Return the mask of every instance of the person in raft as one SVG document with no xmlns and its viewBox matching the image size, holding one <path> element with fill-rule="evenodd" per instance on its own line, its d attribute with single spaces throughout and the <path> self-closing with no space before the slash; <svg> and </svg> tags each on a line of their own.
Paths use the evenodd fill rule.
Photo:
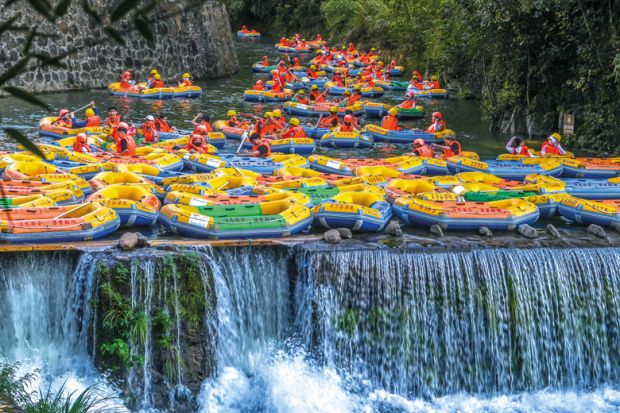
<svg viewBox="0 0 620 413">
<path fill-rule="evenodd" d="M 147 78 L 146 84 L 147 88 L 153 88 L 155 80 L 154 77 L 155 74 L 158 74 L 158 72 L 156 69 L 152 69 L 150 72 L 150 73 Z"/>
<path fill-rule="evenodd" d="M 118 125 L 117 132 L 115 135 L 116 148 L 116 152 L 122 155 L 127 156 L 135 156 L 136 152 L 136 144 L 134 138 L 130 135 L 129 130 L 129 126 L 126 122 L 122 122 Z"/>
<path fill-rule="evenodd" d="M 341 132 L 358 132 L 354 124 L 354 120 L 353 116 L 349 114 L 344 116 L 343 121 L 336 129 L 336 131 Z"/>
<path fill-rule="evenodd" d="M 381 127 L 390 130 L 401 130 L 401 128 L 399 124 L 398 123 L 397 114 L 398 116 L 398 108 L 394 107 L 392 107 L 389 111 L 388 115 L 384 116 L 382 120 Z"/>
<path fill-rule="evenodd" d="M 338 106 L 331 106 L 329 109 L 330 115 L 326 117 L 320 119 L 316 127 L 323 128 L 328 128 L 332 129 L 339 126 L 340 122 L 338 115 Z"/>
<path fill-rule="evenodd" d="M 445 159 L 449 158 L 453 156 L 460 155 L 462 152 L 462 148 L 460 142 L 456 140 L 454 136 L 450 135 L 446 135 L 444 138 L 444 145 L 431 144 L 434 148 L 438 148 L 442 150 L 442 154 Z"/>
<path fill-rule="evenodd" d="M 85 153 L 90 153 L 92 152 L 90 147 L 87 142 L 87 135 L 83 133 L 81 133 L 77 135 L 74 143 L 72 149 L 74 152 Z"/>
<path fill-rule="evenodd" d="M 209 153 L 208 145 L 203 134 L 195 133 L 191 135 L 188 143 L 185 148 L 187 150 L 190 152 L 196 152 L 206 154 L 204 153 Z"/>
<path fill-rule="evenodd" d="M 59 114 L 57 118 L 53 123 L 60 127 L 71 128 L 72 128 L 71 114 L 69 110 L 69 109 L 64 108 L 59 111 Z"/>
<path fill-rule="evenodd" d="M 246 154 L 256 157 L 261 157 L 266 158 L 271 156 L 271 149 L 269 144 L 269 140 L 263 139 L 259 133 L 254 132 L 249 136 L 249 140 L 252 145 L 252 151 Z"/>
<path fill-rule="evenodd" d="M 147 86 L 149 89 L 156 88 L 164 88 L 166 87 L 164 82 L 161 80 L 161 76 L 158 72 L 153 75 L 153 79 L 152 86 L 151 86 L 147 84 Z"/>
<path fill-rule="evenodd" d="M 414 93 L 407 93 L 404 101 L 398 105 L 396 106 L 403 109 L 410 109 L 415 108 L 416 104 L 416 102 L 414 98 Z"/>
<path fill-rule="evenodd" d="M 258 91 L 264 91 L 265 89 L 265 87 L 262 80 L 258 79 L 252 89 Z"/>
<path fill-rule="evenodd" d="M 543 155 L 557 155 L 561 156 L 566 155 L 566 151 L 560 144 L 562 138 L 560 134 L 556 132 L 549 136 L 545 142 L 543 142 L 540 153 Z"/>
<path fill-rule="evenodd" d="M 159 133 L 155 126 L 155 118 L 151 115 L 147 115 L 141 128 L 145 143 L 154 143 L 159 141 Z"/>
<path fill-rule="evenodd" d="M 165 113 L 160 113 L 157 119 L 155 120 L 154 125 L 158 132 L 174 132 L 176 129 L 168 123 L 167 116 Z"/>
<path fill-rule="evenodd" d="M 73 128 L 96 127 L 101 126 L 101 122 L 100 113 L 98 109 L 95 105 L 94 101 L 91 101 L 88 108 L 85 111 L 85 120 L 81 121 L 75 118 L 73 113 L 70 114 L 72 115 L 71 122 Z"/>
<path fill-rule="evenodd" d="M 528 157 L 534 157 L 534 156 L 529 149 L 525 144 L 523 139 L 514 135 L 506 145 L 506 149 L 510 154 L 527 156 Z"/>
<path fill-rule="evenodd" d="M 206 114 L 200 113 L 199 112 L 191 122 L 195 127 L 202 125 L 204 125 L 208 133 L 213 132 L 214 132 L 214 129 L 210 122 L 210 117 Z"/>
<path fill-rule="evenodd" d="M 106 127 L 111 127 L 112 129 L 117 128 L 120 123 L 122 122 L 122 118 L 118 113 L 116 108 L 114 107 L 109 107 L 108 110 L 108 116 L 105 120 L 105 123 L 104 121 Z"/>
<path fill-rule="evenodd" d="M 301 104 L 306 105 L 310 104 L 310 101 L 306 95 L 304 89 L 299 89 L 295 96 L 290 101 L 295 102 Z"/>
<path fill-rule="evenodd" d="M 132 76 L 131 72 L 127 71 L 125 71 L 121 77 L 120 82 L 120 89 L 128 89 L 132 87 L 134 82 L 131 80 Z"/>
<path fill-rule="evenodd" d="M 190 73 L 185 73 L 182 75 L 182 79 L 179 83 L 179 87 L 188 87 L 193 86 L 193 85 L 190 79 L 191 77 Z"/>
<path fill-rule="evenodd" d="M 307 136 L 304 129 L 300 125 L 300 121 L 296 118 L 292 118 L 290 121 L 290 127 L 281 134 L 281 138 L 285 139 L 288 138 L 306 138 Z"/>
<path fill-rule="evenodd" d="M 413 148 L 411 154 L 415 156 L 428 157 L 433 157 L 434 153 L 433 154 L 433 149 L 428 145 L 426 143 L 423 139 L 419 138 L 418 138 L 413 141 Z"/>
<path fill-rule="evenodd" d="M 446 129 L 446 125 L 444 121 L 443 122 L 443 117 L 441 112 L 434 112 L 432 115 L 432 119 L 433 123 L 425 130 L 428 132 L 440 132 Z"/>
</svg>

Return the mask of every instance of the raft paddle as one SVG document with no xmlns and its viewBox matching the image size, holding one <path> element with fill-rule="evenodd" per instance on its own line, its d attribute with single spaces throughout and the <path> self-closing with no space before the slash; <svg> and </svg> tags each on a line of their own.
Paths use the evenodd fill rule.
<svg viewBox="0 0 620 413">
<path fill-rule="evenodd" d="M 240 144 L 237 149 L 235 153 L 238 154 L 241 149 L 243 145 L 249 134 L 247 130 L 242 134 L 242 139 Z"/>
<path fill-rule="evenodd" d="M 85 109 L 92 105 L 94 105 L 94 101 L 91 101 L 86 105 L 75 110 L 70 112 L 69 114 L 75 114 L 75 113 Z M 62 118 L 58 117 L 57 119 L 52 122 L 52 124 L 56 123 L 57 122 Z"/>
</svg>

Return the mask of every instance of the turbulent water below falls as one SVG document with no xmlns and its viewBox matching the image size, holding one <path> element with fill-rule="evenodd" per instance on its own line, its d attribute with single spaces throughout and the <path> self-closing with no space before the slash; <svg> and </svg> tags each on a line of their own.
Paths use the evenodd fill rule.
<svg viewBox="0 0 620 413">
<path fill-rule="evenodd" d="M 213 274 L 217 299 L 216 315 L 212 326 L 217 332 L 217 375 L 205 381 L 198 396 L 198 412 L 611 412 L 620 411 L 620 330 L 620 250 L 614 248 L 557 250 L 543 249 L 503 249 L 465 252 L 323 251 L 303 247 L 289 250 L 267 248 L 200 250 L 202 270 Z M 119 394 L 113 385 L 95 369 L 88 347 L 94 268 L 99 258 L 98 254 L 49 254 L 0 255 L 0 349 L 7 359 L 20 362 L 22 372 L 41 371 L 32 389 L 65 386 L 71 392 L 96 384 L 100 394 Z M 135 263 L 152 279 L 142 286 L 132 286 L 132 298 L 149 303 L 149 286 L 157 277 L 152 257 Z M 154 412 L 149 380 L 137 380 L 143 411 Z M 109 402 L 112 411 L 128 411 L 118 396 Z M 140 376 L 148 378 L 148 346 L 144 346 L 144 373 Z"/>
</svg>

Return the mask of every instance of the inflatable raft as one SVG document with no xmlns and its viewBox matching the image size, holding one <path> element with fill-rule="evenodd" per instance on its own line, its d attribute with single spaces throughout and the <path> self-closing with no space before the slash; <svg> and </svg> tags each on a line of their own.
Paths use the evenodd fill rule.
<svg viewBox="0 0 620 413">
<path fill-rule="evenodd" d="M 115 96 L 136 98 L 145 99 L 161 99 L 184 98 L 196 98 L 202 96 L 202 89 L 198 86 L 183 86 L 175 87 L 153 88 L 146 89 L 144 83 L 137 87 L 125 88 L 120 88 L 120 83 L 116 82 L 108 85 L 108 89 L 111 95 Z"/>
<path fill-rule="evenodd" d="M 74 242 L 79 241 L 85 241 L 100 238 L 114 232 L 120 226 L 120 220 L 114 210 L 97 203 L 90 202 L 85 204 L 59 207 L 21 208 L 15 209 L 0 209 L 0 241 L 16 243 Z"/>
<path fill-rule="evenodd" d="M 256 73 L 269 73 L 272 71 L 277 69 L 278 68 L 274 65 L 270 65 L 266 66 L 261 63 L 262 62 L 258 62 L 252 65 L 252 71 Z"/>
<path fill-rule="evenodd" d="M 535 205 L 522 199 L 511 199 L 489 202 L 426 201 L 418 198 L 402 197 L 396 199 L 393 204 L 394 212 L 405 222 L 412 225 L 428 227 L 436 224 L 447 230 L 476 230 L 483 225 L 493 230 L 511 230 L 522 224 L 533 224 L 539 217 L 539 211 Z"/>
<path fill-rule="evenodd" d="M 397 119 L 414 119 L 423 118 L 425 114 L 425 108 L 421 106 L 417 105 L 413 108 L 408 108 L 404 109 L 397 106 L 392 106 L 388 104 L 375 102 L 365 102 L 363 105 L 363 110 L 367 117 L 372 117 L 377 118 L 382 117 L 388 115 L 390 109 L 394 107 L 398 109 Z"/>
<path fill-rule="evenodd" d="M 89 201 L 94 201 L 98 203 L 114 210 L 120 218 L 122 226 L 149 226 L 153 225 L 157 222 L 158 214 L 161 204 L 157 197 L 146 187 L 139 185 L 115 184 L 103 188 L 92 194 L 88 198 Z"/>
<path fill-rule="evenodd" d="M 460 156 L 455 156 L 447 159 L 447 166 L 450 173 L 473 172 L 475 171 L 488 173 L 504 179 L 519 180 L 524 180 L 527 175 L 532 174 L 548 175 L 556 177 L 561 175 L 563 168 L 562 164 L 558 160 L 551 158 L 546 158 L 541 162 L 540 160 L 527 158 L 522 160 L 506 161 L 490 160 L 484 162 Z"/>
<path fill-rule="evenodd" d="M 289 89 L 286 89 L 282 92 L 260 91 L 250 89 L 245 91 L 243 95 L 243 100 L 249 102 L 261 102 L 268 103 L 285 102 L 290 100 L 293 96 L 293 91 Z"/>
<path fill-rule="evenodd" d="M 73 137 L 80 133 L 84 133 L 92 135 L 97 135 L 104 134 L 109 132 L 108 128 L 102 127 L 69 128 L 59 126 L 54 123 L 58 118 L 56 117 L 43 117 L 39 123 L 39 136 L 42 137 L 54 139 L 61 139 Z"/>
<path fill-rule="evenodd" d="M 360 91 L 362 96 L 366 98 L 379 98 L 383 96 L 385 92 L 384 89 L 378 86 L 373 87 L 362 87 Z M 347 90 L 353 93 L 353 87 L 344 87 L 338 86 L 332 82 L 328 82 L 324 85 L 330 95 L 335 96 L 343 96 L 345 91 Z"/>
<path fill-rule="evenodd" d="M 410 86 L 407 89 L 407 93 L 413 93 L 416 98 L 444 99 L 448 99 L 449 95 L 448 91 L 445 89 L 417 89 Z"/>
<path fill-rule="evenodd" d="M 321 137 L 320 142 L 321 147 L 344 148 L 369 148 L 373 146 L 374 140 L 371 136 L 362 134 L 358 132 L 330 132 Z"/>
<path fill-rule="evenodd" d="M 248 32 L 238 31 L 237 33 L 237 37 L 242 38 L 246 38 L 257 39 L 261 37 L 261 35 L 259 32 L 253 31 Z"/>
<path fill-rule="evenodd" d="M 325 228 L 349 228 L 353 230 L 367 232 L 376 232 L 382 230 L 392 217 L 392 206 L 382 197 L 373 193 L 351 191 L 340 193 L 318 205 L 314 206 L 312 210 L 315 225 L 319 225 Z"/>
<path fill-rule="evenodd" d="M 308 117 L 330 116 L 329 108 L 333 106 L 338 106 L 338 116 L 345 116 L 347 110 L 351 110 L 354 116 L 361 116 L 364 112 L 363 108 L 361 104 L 356 104 L 346 107 L 341 107 L 336 104 L 330 103 L 321 103 L 309 105 L 302 104 L 295 102 L 286 102 L 283 106 L 283 110 L 284 112 L 293 116 Z"/>
<path fill-rule="evenodd" d="M 620 200 L 608 200 L 596 201 L 586 200 L 570 196 L 565 196 L 559 207 L 559 213 L 564 217 L 572 221 L 582 224 L 594 224 L 604 226 L 613 226 L 620 225 Z"/>
<path fill-rule="evenodd" d="M 417 129 L 411 129 L 391 130 L 383 128 L 380 125 L 368 124 L 361 129 L 363 134 L 371 135 L 376 141 L 381 141 L 393 143 L 411 144 L 414 140 L 419 138 L 424 139 L 426 143 L 432 143 L 443 142 L 443 136 L 454 133 L 448 129 L 440 132 L 432 133 Z"/>
<path fill-rule="evenodd" d="M 174 204 L 165 205 L 160 211 L 160 221 L 164 228 L 175 234 L 195 238 L 228 239 L 262 238 L 291 236 L 307 230 L 312 222 L 312 216 L 309 209 L 302 204 L 289 200 L 279 200 L 252 204 L 201 206 L 190 206 Z"/>
</svg>

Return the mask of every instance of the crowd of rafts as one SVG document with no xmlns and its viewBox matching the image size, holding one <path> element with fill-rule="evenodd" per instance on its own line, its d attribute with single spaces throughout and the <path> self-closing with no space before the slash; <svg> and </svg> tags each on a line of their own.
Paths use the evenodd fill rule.
<svg viewBox="0 0 620 413">
<path fill-rule="evenodd" d="M 426 130 L 402 128 L 400 119 L 425 117 L 425 109 L 416 100 L 449 97 L 436 75 L 426 80 L 415 70 L 409 83 L 391 79 L 405 73 L 395 60 L 386 65 L 373 49 L 359 52 L 353 43 L 339 49 L 328 45 L 320 36 L 310 42 L 298 35 L 280 40 L 275 49 L 286 57 L 272 61 L 268 55 L 251 67 L 261 78 L 244 93 L 243 100 L 259 102 L 282 102 L 281 107 L 258 116 L 228 110 L 228 119 L 214 121 L 202 113 L 193 119 L 194 131 L 172 127 L 164 114 L 146 116 L 143 122 L 132 124 L 110 107 L 106 119 L 93 102 L 71 113 L 67 108 L 40 121 L 40 134 L 44 142 L 38 146 L 45 159 L 26 151 L 2 154 L 0 240 L 11 242 L 57 242 L 96 239 L 123 227 L 160 225 L 163 231 L 188 237 L 218 239 L 291 236 L 310 230 L 311 226 L 381 232 L 393 218 L 403 225 L 427 227 L 437 224 L 445 230 L 475 230 L 483 226 L 497 230 L 509 230 L 559 215 L 581 224 L 620 225 L 620 158 L 577 158 L 562 148 L 560 134 L 551 134 L 539 152 L 529 149 L 519 137 L 509 140 L 506 153 L 493 160 L 480 160 L 476 153 L 465 151 L 440 112 L 435 112 Z M 388 145 L 411 145 L 411 153 L 383 159 L 339 158 L 313 153 L 317 147 L 366 148 L 378 141 Z M 132 97 L 145 98 L 144 91 L 166 88 L 155 68 L 144 84 L 133 82 L 134 73 L 124 72 L 119 83 L 110 84 L 111 93 L 132 89 L 140 91 Z M 369 100 L 385 93 L 404 93 L 403 103 L 393 106 Z M 239 141 L 237 152 L 219 153 L 227 139 Z M 178 87 L 194 87 L 187 72 Z M 246 38 L 261 35 L 244 28 Z M 85 108 L 85 120 L 75 118 Z M 382 118 L 380 125 L 372 123 L 372 118 Z"/>
</svg>

